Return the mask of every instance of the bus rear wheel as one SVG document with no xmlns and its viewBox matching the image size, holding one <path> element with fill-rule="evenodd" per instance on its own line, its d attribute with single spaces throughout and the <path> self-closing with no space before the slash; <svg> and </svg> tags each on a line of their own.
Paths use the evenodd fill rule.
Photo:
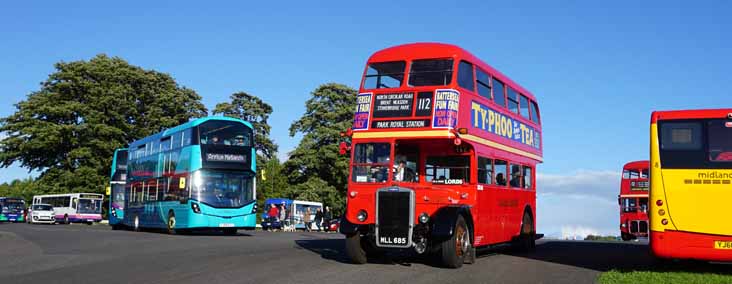
<svg viewBox="0 0 732 284">
<path fill-rule="evenodd" d="M 175 214 L 171 211 L 170 213 L 169 211 L 167 222 L 167 233 L 172 235 L 176 234 L 175 225 L 176 227 L 176 221 Z"/>
<path fill-rule="evenodd" d="M 462 215 L 458 215 L 455 225 L 455 229 L 451 238 L 445 241 L 440 244 L 442 264 L 449 268 L 460 268 L 466 260 L 467 255 L 474 251 L 471 244 L 469 229 Z"/>
<path fill-rule="evenodd" d="M 535 237 L 534 229 L 533 220 L 528 212 L 525 212 L 523 216 L 522 221 L 521 232 L 518 238 L 514 244 L 517 250 L 521 252 L 530 252 L 535 250 Z"/>
</svg>

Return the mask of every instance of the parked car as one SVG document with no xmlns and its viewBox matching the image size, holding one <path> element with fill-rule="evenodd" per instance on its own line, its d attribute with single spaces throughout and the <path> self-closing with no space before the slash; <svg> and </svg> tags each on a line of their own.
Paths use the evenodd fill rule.
<svg viewBox="0 0 732 284">
<path fill-rule="evenodd" d="M 341 221 L 340 217 L 336 217 L 336 218 L 331 219 L 326 229 L 331 232 L 338 232 L 338 230 L 340 226 L 340 221 Z"/>
<path fill-rule="evenodd" d="M 54 210 L 52 206 L 48 204 L 33 204 L 29 210 L 28 215 L 28 222 L 32 224 L 37 223 L 55 224 L 55 219 Z"/>
</svg>

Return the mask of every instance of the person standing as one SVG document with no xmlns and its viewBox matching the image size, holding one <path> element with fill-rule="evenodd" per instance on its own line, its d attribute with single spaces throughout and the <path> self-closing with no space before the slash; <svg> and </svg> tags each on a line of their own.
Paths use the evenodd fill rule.
<svg viewBox="0 0 732 284">
<path fill-rule="evenodd" d="M 282 204 L 279 212 L 280 226 L 283 231 L 285 231 L 285 227 L 286 227 L 288 223 L 286 219 L 287 213 L 286 203 L 285 205 L 284 201 Z"/>
<path fill-rule="evenodd" d="M 272 225 L 278 216 L 279 212 L 275 204 L 271 204 L 271 205 L 268 211 L 267 216 L 269 220 L 270 224 L 270 229 L 272 229 Z"/>
<path fill-rule="evenodd" d="M 309 207 L 307 207 L 303 214 L 303 221 L 305 225 L 305 230 L 308 232 L 312 231 L 311 230 L 311 223 L 312 225 L 311 216 L 311 212 Z"/>
<path fill-rule="evenodd" d="M 324 210 L 324 227 L 326 232 L 330 230 L 330 223 L 332 219 L 332 214 L 328 206 L 326 206 Z"/>
<path fill-rule="evenodd" d="M 320 207 L 316 209 L 315 220 L 315 224 L 318 229 L 318 232 L 321 232 L 321 224 L 323 220 L 323 213 Z"/>
</svg>

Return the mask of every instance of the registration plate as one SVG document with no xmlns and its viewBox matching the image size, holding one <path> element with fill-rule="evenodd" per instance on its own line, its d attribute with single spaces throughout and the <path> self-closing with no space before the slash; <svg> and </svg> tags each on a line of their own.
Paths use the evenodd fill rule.
<svg viewBox="0 0 732 284">
<path fill-rule="evenodd" d="M 732 241 L 715 241 L 714 244 L 714 248 L 717 249 L 732 249 Z"/>
<path fill-rule="evenodd" d="M 232 223 L 223 223 L 219 224 L 219 227 L 234 227 L 234 224 Z"/>
</svg>

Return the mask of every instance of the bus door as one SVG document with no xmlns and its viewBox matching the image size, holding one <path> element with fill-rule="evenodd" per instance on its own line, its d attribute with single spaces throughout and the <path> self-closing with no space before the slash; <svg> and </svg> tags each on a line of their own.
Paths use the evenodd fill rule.
<svg viewBox="0 0 732 284">
<path fill-rule="evenodd" d="M 473 215 L 475 224 L 475 231 L 476 241 L 483 243 L 495 243 L 498 239 L 495 233 L 497 229 L 496 225 L 497 221 L 495 214 L 496 208 L 492 205 L 495 203 L 497 190 L 495 186 L 494 173 L 494 169 L 493 165 L 494 159 L 488 158 L 488 155 L 483 155 L 479 154 L 477 157 L 477 183 L 476 188 L 477 200 L 473 210 L 475 211 Z"/>
</svg>

